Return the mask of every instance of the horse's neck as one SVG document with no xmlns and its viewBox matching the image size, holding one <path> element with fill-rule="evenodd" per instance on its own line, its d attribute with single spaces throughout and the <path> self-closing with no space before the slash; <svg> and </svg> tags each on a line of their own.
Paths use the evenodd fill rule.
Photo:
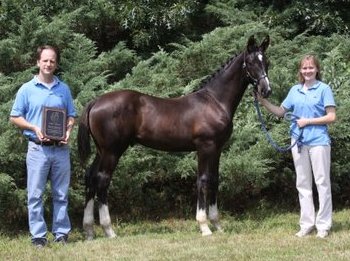
<svg viewBox="0 0 350 261">
<path fill-rule="evenodd" d="M 233 64 L 228 65 L 224 72 L 223 72 L 206 88 L 210 93 L 221 105 L 227 112 L 232 118 L 239 104 L 249 83 L 243 80 L 244 75 L 243 64 L 244 57 L 242 53 L 231 63 Z"/>
</svg>

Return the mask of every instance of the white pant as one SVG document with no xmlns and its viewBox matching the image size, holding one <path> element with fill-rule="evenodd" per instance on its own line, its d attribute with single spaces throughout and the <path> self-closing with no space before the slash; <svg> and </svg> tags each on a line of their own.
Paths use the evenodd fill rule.
<svg viewBox="0 0 350 261">
<path fill-rule="evenodd" d="M 332 201 L 330 177 L 330 162 L 331 146 L 307 146 L 303 145 L 299 154 L 297 146 L 292 147 L 292 152 L 296 174 L 296 186 L 299 195 L 300 209 L 300 228 L 308 230 L 315 226 L 316 226 L 317 230 L 329 230 L 332 225 Z M 316 217 L 312 191 L 313 178 L 314 178 L 318 193 L 319 203 L 319 209 Z M 292 144 L 294 144 L 294 140 L 292 140 Z"/>
</svg>

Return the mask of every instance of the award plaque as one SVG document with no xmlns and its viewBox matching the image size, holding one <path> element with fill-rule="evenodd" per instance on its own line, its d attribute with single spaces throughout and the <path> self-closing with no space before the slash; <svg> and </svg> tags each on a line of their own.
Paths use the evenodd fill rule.
<svg viewBox="0 0 350 261">
<path fill-rule="evenodd" d="M 66 110 L 64 109 L 52 107 L 43 107 L 43 111 L 42 130 L 44 137 L 48 138 L 52 140 L 60 141 L 65 139 L 66 131 L 66 123 L 67 119 L 66 114 Z"/>
</svg>

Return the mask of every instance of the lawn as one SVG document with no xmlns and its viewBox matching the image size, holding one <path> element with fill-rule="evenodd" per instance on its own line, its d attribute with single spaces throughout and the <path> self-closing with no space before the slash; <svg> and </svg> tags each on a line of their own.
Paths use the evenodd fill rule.
<svg viewBox="0 0 350 261">
<path fill-rule="evenodd" d="M 116 239 L 104 239 L 101 228 L 97 228 L 96 239 L 89 241 L 84 241 L 84 235 L 80 228 L 74 228 L 70 236 L 70 242 L 66 245 L 58 245 L 51 242 L 47 248 L 37 249 L 31 246 L 29 237 L 27 232 L 21 232 L 15 237 L 0 233 L 0 260 L 204 260 L 296 260 L 350 260 L 350 210 L 334 211 L 334 223 L 332 232 L 327 239 L 316 239 L 316 233 L 301 239 L 294 236 L 298 229 L 298 213 L 262 213 L 256 212 L 252 214 L 248 213 L 241 217 L 234 217 L 224 214 L 221 221 L 226 232 L 222 233 L 215 232 L 211 237 L 201 237 L 195 220 L 169 219 L 158 222 L 145 221 L 137 223 L 129 223 L 125 221 L 118 221 L 115 228 L 118 235 Z"/>
</svg>

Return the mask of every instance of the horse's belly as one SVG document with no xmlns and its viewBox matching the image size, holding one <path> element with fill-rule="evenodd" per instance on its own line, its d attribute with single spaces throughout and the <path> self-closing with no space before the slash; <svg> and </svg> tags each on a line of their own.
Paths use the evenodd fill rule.
<svg viewBox="0 0 350 261">
<path fill-rule="evenodd" d="M 148 147 L 159 150 L 166 151 L 172 151 L 176 152 L 185 151 L 194 151 L 195 149 L 193 142 L 185 140 L 179 140 L 169 139 L 169 138 L 165 140 L 161 139 L 157 138 L 159 139 L 143 139 L 137 140 L 138 143 L 147 147 Z"/>
</svg>

